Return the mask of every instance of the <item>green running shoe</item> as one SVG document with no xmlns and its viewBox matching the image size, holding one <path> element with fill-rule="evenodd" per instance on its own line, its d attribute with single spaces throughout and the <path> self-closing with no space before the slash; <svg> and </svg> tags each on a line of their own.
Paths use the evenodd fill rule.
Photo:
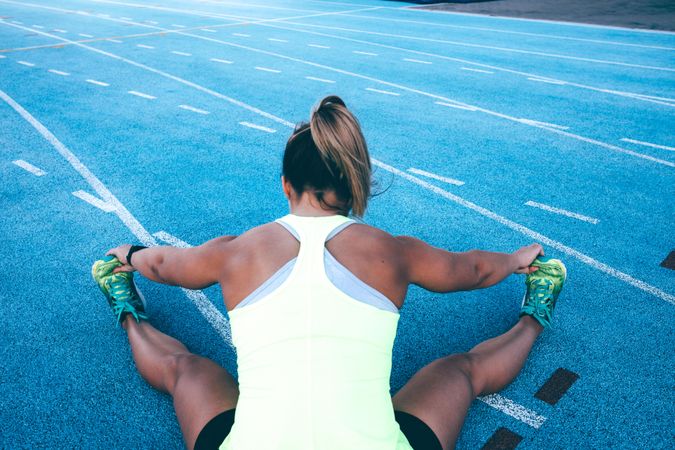
<svg viewBox="0 0 675 450">
<path fill-rule="evenodd" d="M 558 297 L 566 278 L 566 267 L 560 260 L 543 257 L 539 257 L 533 261 L 531 265 L 540 268 L 536 271 L 527 275 L 525 282 L 527 289 L 521 308 L 520 317 L 524 315 L 528 315 L 535 319 L 545 328 L 550 328 L 553 311 Z"/>
<path fill-rule="evenodd" d="M 107 256 L 101 260 L 97 260 L 92 267 L 92 276 L 105 296 L 108 302 L 117 318 L 118 327 L 127 315 L 131 314 L 139 323 L 141 319 L 149 319 L 145 312 L 145 303 L 141 296 L 140 296 L 133 280 L 133 273 L 127 272 L 111 273 L 115 268 L 122 265 L 114 256 Z"/>
</svg>

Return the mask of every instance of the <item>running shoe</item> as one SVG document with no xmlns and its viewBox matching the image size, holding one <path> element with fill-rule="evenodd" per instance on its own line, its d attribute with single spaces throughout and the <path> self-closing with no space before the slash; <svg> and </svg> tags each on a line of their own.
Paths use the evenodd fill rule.
<svg viewBox="0 0 675 450">
<path fill-rule="evenodd" d="M 533 261 L 531 265 L 538 267 L 537 271 L 527 275 L 525 282 L 527 289 L 521 308 L 520 316 L 528 315 L 535 319 L 545 328 L 549 328 L 551 325 L 552 316 L 555 305 L 566 278 L 566 267 L 560 260 L 543 257 L 539 257 Z"/>
<path fill-rule="evenodd" d="M 130 314 L 135 318 L 138 323 L 142 319 L 149 319 L 145 312 L 145 304 L 137 289 L 133 280 L 133 273 L 127 272 L 111 273 L 115 268 L 122 265 L 114 256 L 107 256 L 101 260 L 97 260 L 92 267 L 92 276 L 105 296 L 117 319 L 118 326 L 122 323 L 126 316 Z"/>
</svg>

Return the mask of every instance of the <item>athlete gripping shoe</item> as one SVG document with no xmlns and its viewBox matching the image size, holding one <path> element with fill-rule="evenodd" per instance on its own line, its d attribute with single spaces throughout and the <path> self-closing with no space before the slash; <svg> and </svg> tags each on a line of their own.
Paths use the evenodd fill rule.
<svg viewBox="0 0 675 450">
<path fill-rule="evenodd" d="M 545 328 L 549 328 L 551 325 L 552 314 L 557 300 L 566 278 L 566 268 L 562 261 L 556 259 L 552 259 L 541 256 L 532 262 L 531 266 L 535 266 L 539 268 L 535 272 L 528 274 L 525 281 L 527 288 L 523 301 L 521 309 L 520 316 L 528 315 L 535 319 Z"/>
<path fill-rule="evenodd" d="M 121 324 L 127 315 L 131 314 L 138 323 L 142 319 L 149 319 L 145 312 L 145 305 L 136 288 L 133 278 L 133 274 L 129 272 L 124 272 L 112 273 L 114 269 L 122 265 L 114 256 L 107 256 L 101 260 L 97 260 L 92 267 L 92 276 L 105 296 L 108 302 L 117 318 L 117 325 Z"/>
</svg>

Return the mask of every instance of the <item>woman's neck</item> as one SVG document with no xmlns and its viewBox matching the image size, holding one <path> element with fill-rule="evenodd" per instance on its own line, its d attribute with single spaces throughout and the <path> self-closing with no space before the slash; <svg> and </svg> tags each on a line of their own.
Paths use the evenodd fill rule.
<svg viewBox="0 0 675 450">
<path fill-rule="evenodd" d="M 331 209 L 326 206 L 321 204 L 313 193 L 306 191 L 298 199 L 297 197 L 289 201 L 290 213 L 299 216 L 308 216 L 312 217 L 325 216 L 332 216 L 341 213 L 336 209 Z M 335 200 L 333 195 L 329 196 L 327 195 L 326 201 L 332 204 L 331 201 Z"/>
</svg>

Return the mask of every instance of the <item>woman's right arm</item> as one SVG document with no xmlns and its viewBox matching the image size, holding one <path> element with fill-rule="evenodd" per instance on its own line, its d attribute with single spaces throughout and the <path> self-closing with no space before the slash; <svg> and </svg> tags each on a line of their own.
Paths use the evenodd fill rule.
<svg viewBox="0 0 675 450">
<path fill-rule="evenodd" d="M 401 236 L 396 238 L 400 243 L 407 268 L 409 282 L 431 291 L 444 293 L 484 288 L 497 284 L 513 273 L 531 273 L 537 268 L 529 266 L 536 257 L 543 254 L 543 248 L 538 244 L 531 244 L 512 253 L 501 253 L 476 250 L 460 253 L 455 253 L 431 246 L 420 240 L 412 237 Z"/>
</svg>

